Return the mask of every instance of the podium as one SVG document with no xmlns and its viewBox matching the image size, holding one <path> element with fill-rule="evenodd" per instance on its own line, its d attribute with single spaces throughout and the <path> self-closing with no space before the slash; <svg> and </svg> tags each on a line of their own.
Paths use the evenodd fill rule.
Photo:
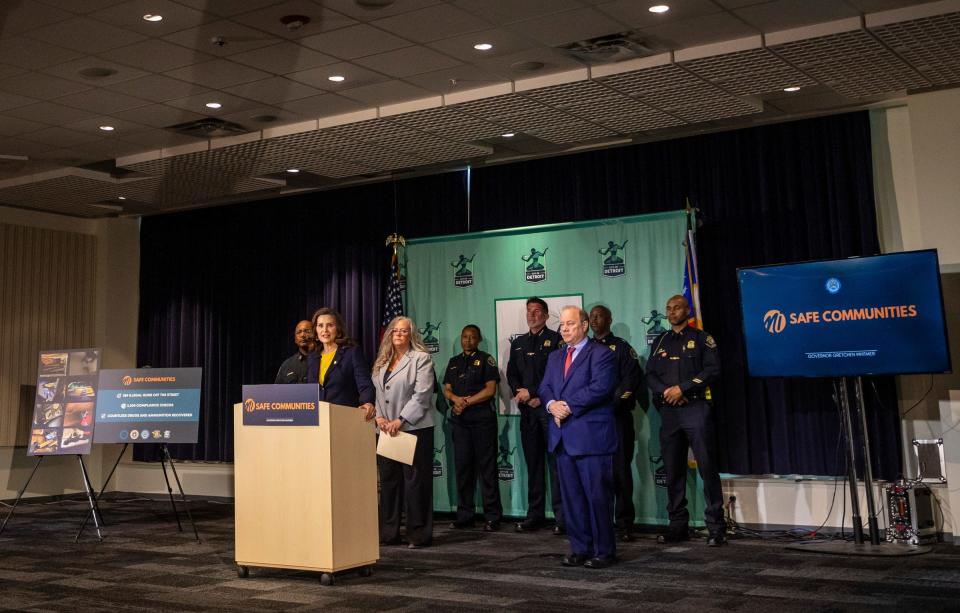
<svg viewBox="0 0 960 613">
<path fill-rule="evenodd" d="M 235 559 L 240 577 L 247 577 L 249 567 L 285 568 L 321 572 L 321 585 L 333 584 L 333 573 L 357 568 L 362 576 L 369 576 L 379 555 L 378 501 L 375 433 L 371 422 L 365 421 L 363 411 L 356 408 L 318 402 L 319 424 L 306 426 L 243 425 L 243 403 L 234 406 L 235 463 Z"/>
</svg>

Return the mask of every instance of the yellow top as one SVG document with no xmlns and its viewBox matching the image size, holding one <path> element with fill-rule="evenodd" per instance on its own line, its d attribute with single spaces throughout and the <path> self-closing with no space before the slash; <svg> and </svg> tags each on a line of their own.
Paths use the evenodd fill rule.
<svg viewBox="0 0 960 613">
<path fill-rule="evenodd" d="M 321 384 L 325 384 L 324 383 L 326 373 L 331 365 L 332 365 L 334 356 L 335 356 L 336 352 L 331 352 L 326 354 L 321 354 L 320 365 L 319 380 Z"/>
</svg>

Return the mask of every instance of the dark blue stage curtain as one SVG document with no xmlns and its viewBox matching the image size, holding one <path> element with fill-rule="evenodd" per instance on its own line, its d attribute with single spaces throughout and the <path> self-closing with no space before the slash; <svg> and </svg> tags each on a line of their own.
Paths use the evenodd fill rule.
<svg viewBox="0 0 960 613">
<path fill-rule="evenodd" d="M 868 114 L 861 112 L 505 165 L 474 169 L 468 220 L 464 173 L 451 173 L 261 202 L 143 219 L 142 230 L 139 362 L 156 366 L 204 366 L 205 374 L 200 444 L 170 450 L 180 459 L 227 460 L 232 459 L 232 404 L 240 399 L 240 384 L 271 382 L 279 362 L 293 351 L 293 325 L 320 304 L 338 307 L 370 356 L 375 348 L 388 255 L 382 240 L 395 229 L 408 237 L 475 231 L 680 209 L 687 199 L 700 210 L 699 263 L 705 326 L 718 339 L 724 372 L 715 390 L 721 470 L 739 474 L 837 475 L 845 472 L 844 456 L 838 453 L 839 424 L 830 381 L 771 379 L 754 381 L 745 372 L 735 269 L 743 266 L 878 253 Z M 890 479 L 901 474 L 899 424 L 894 385 L 890 377 L 865 380 L 875 475 Z M 639 314 L 615 313 L 615 318 L 636 318 Z M 136 457 L 155 457 L 146 447 Z"/>
</svg>

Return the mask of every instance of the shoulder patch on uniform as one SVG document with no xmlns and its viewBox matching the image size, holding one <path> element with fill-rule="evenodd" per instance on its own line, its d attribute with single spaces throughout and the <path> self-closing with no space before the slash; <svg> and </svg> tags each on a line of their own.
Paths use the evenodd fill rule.
<svg viewBox="0 0 960 613">
<path fill-rule="evenodd" d="M 488 355 L 487 359 L 487 363 L 491 366 L 496 367 L 496 362 L 492 355 Z"/>
<path fill-rule="evenodd" d="M 705 341 L 705 345 L 712 349 L 717 347 L 716 343 L 712 335 L 707 334 Z"/>
<path fill-rule="evenodd" d="M 639 357 L 636 351 L 631 347 L 630 354 L 631 358 L 635 360 L 639 359 Z"/>
</svg>

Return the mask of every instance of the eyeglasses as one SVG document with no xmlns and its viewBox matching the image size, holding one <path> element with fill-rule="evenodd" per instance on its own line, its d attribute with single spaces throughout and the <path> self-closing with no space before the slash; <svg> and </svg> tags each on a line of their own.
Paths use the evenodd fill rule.
<svg viewBox="0 0 960 613">
<path fill-rule="evenodd" d="M 393 334 L 400 335 L 407 335 L 411 334 L 411 330 L 409 329 L 403 329 L 397 328 L 392 331 Z"/>
</svg>

